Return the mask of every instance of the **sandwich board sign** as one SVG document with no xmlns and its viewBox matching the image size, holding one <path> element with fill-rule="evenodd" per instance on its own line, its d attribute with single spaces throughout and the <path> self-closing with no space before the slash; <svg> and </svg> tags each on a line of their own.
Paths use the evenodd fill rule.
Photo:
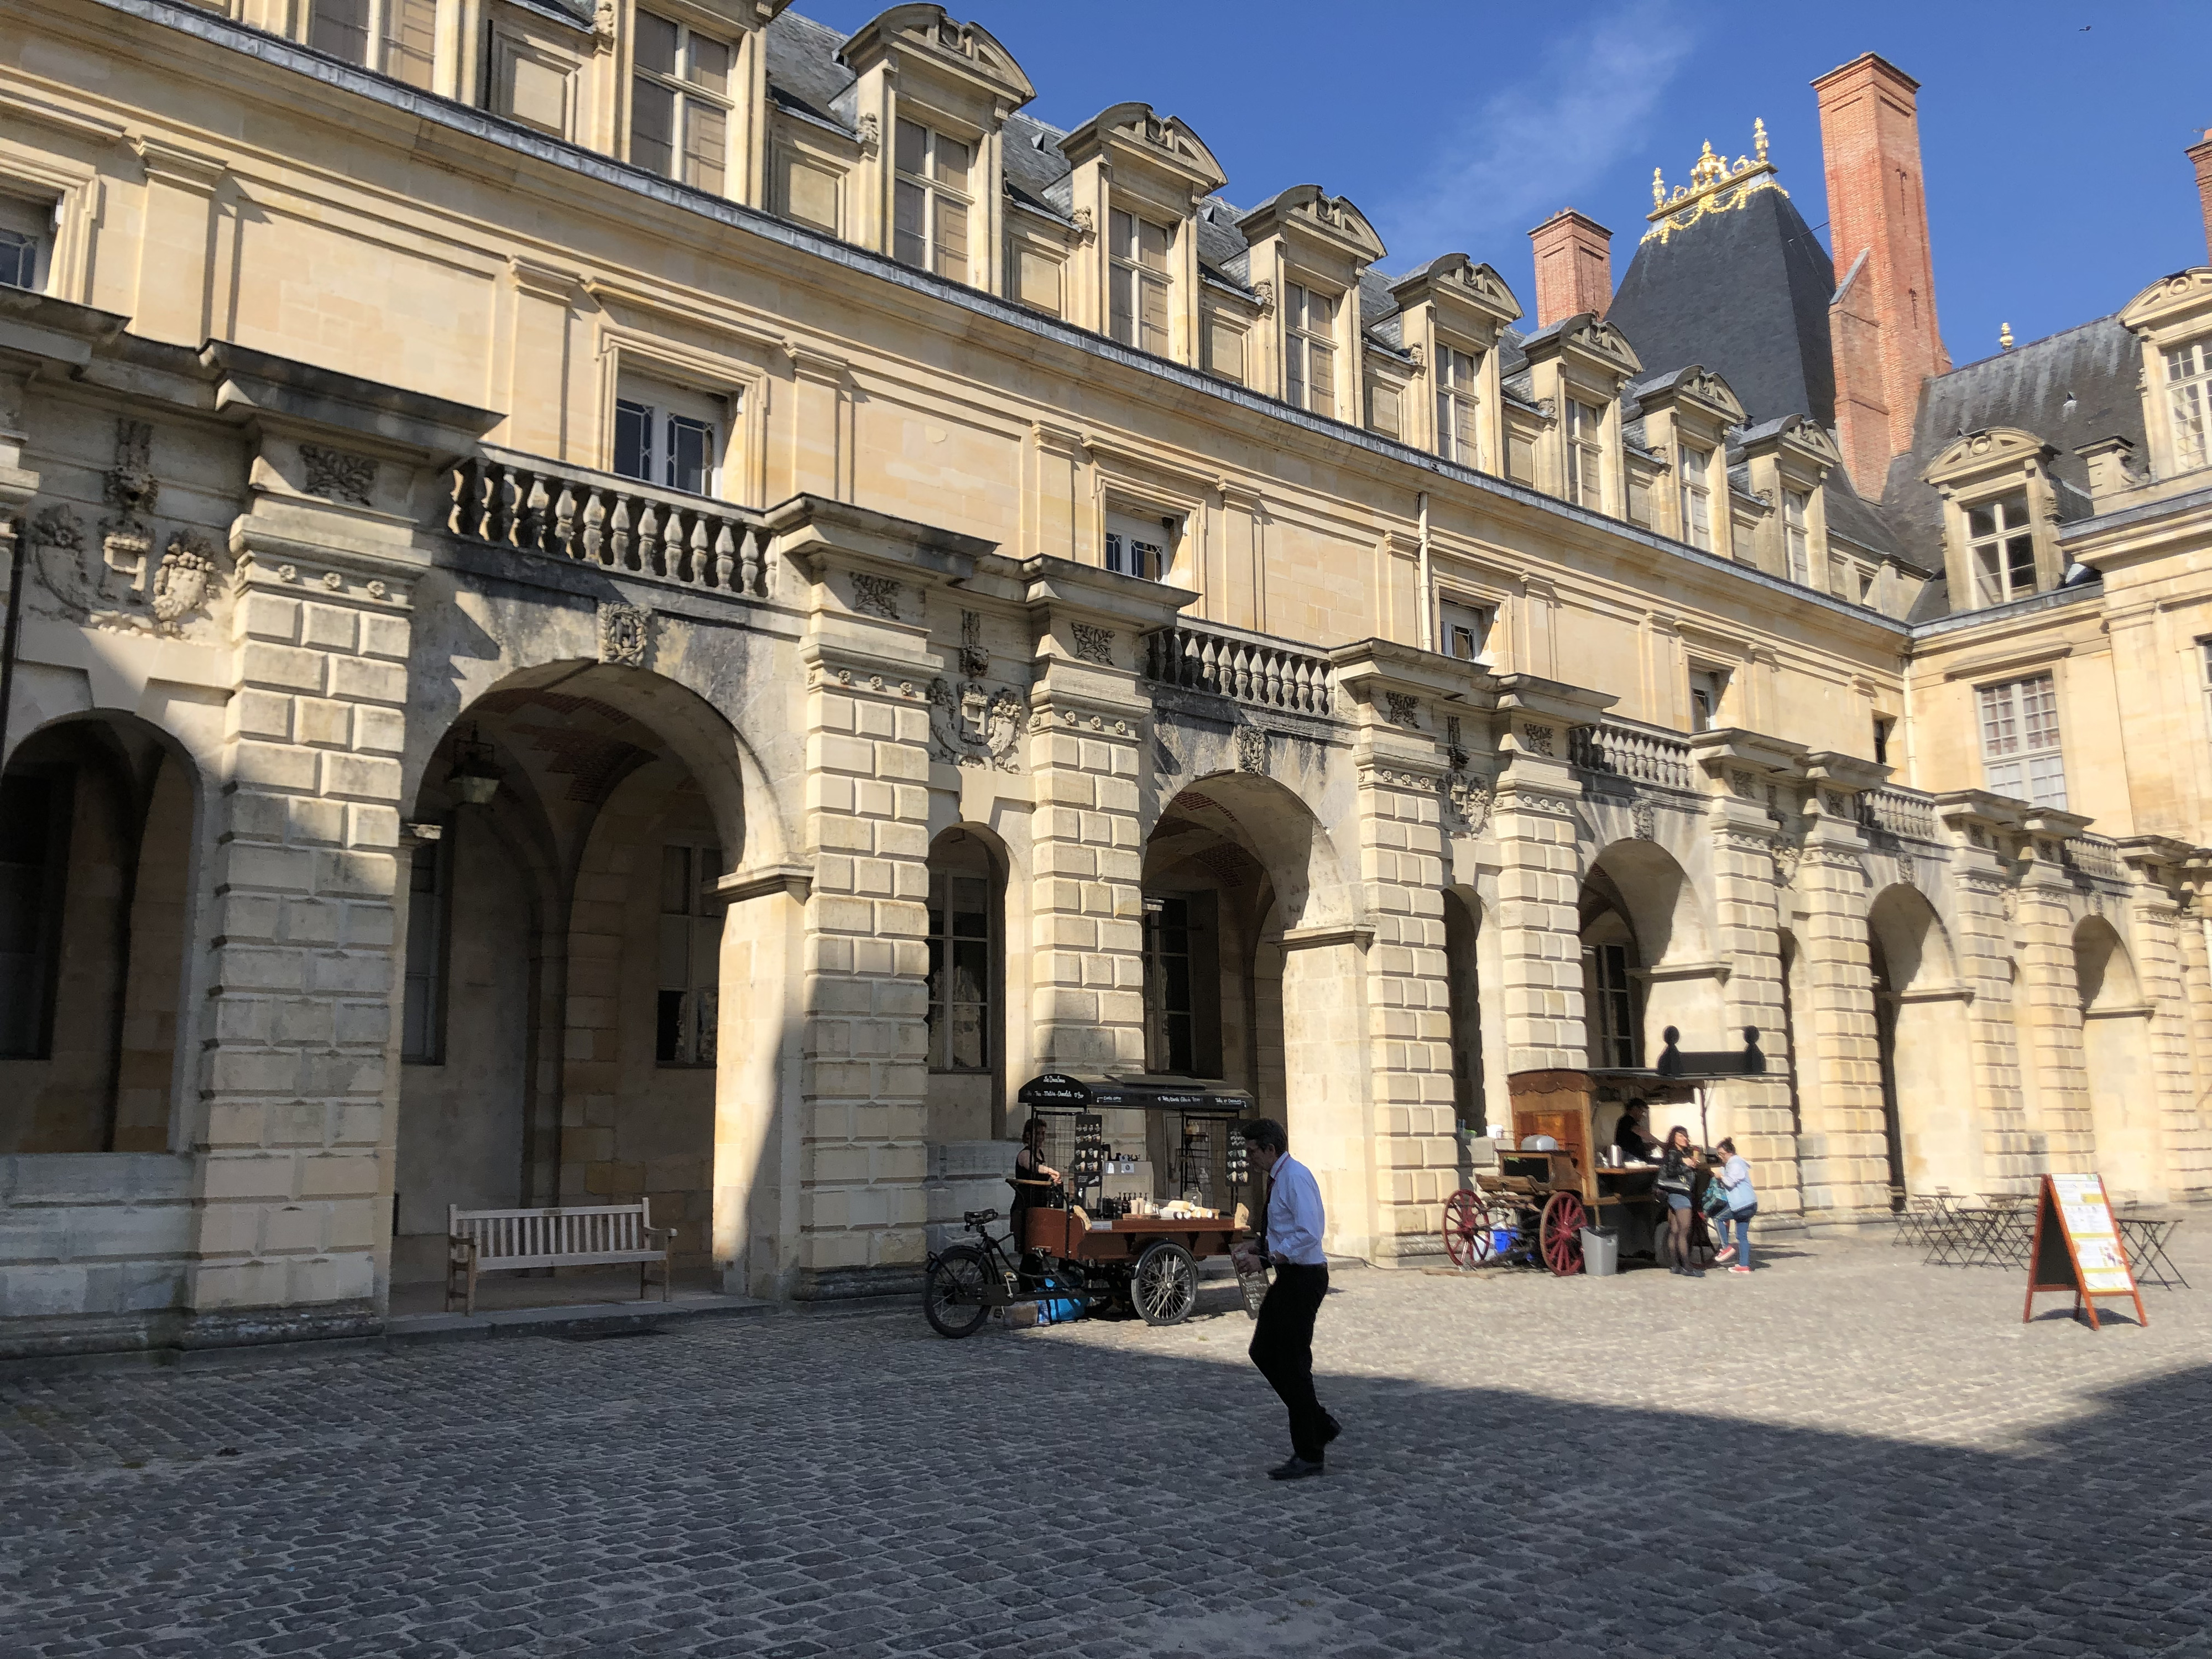
<svg viewBox="0 0 2212 1659">
<path fill-rule="evenodd" d="M 2075 1312 L 2086 1311 L 2092 1329 L 2100 1328 L 2094 1299 L 2099 1297 L 2127 1297 L 2134 1301 L 2138 1323 L 2147 1325 L 2147 1318 L 2120 1233 L 2099 1175 L 2049 1175 L 2043 1176 L 2030 1258 L 2030 1280 L 2022 1322 L 2032 1319 L 2033 1297 L 2039 1291 L 2071 1291 L 2075 1294 Z"/>
</svg>

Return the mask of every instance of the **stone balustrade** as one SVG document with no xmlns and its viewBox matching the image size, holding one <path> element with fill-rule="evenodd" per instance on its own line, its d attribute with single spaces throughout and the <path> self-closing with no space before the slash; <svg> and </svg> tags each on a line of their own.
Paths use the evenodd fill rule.
<svg viewBox="0 0 2212 1659">
<path fill-rule="evenodd" d="M 766 540 L 755 516 L 731 504 L 489 447 L 452 469 L 449 530 L 471 540 L 667 580 L 692 588 L 752 598 L 767 596 L 769 577 Z"/>
<path fill-rule="evenodd" d="M 1211 692 L 1255 707 L 1322 716 L 1334 713 L 1334 670 L 1325 656 L 1261 636 L 1210 625 L 1175 627 L 1153 633 L 1145 639 L 1144 674 L 1152 682 L 1173 687 Z"/>
<path fill-rule="evenodd" d="M 1683 736 L 1619 720 L 1575 728 L 1569 743 L 1569 759 L 1577 769 L 1669 788 L 1689 790 L 1695 787 L 1690 745 Z"/>
<path fill-rule="evenodd" d="M 2062 858 L 2065 866 L 2095 878 L 2120 879 L 2126 875 L 2116 841 L 2104 836 L 2086 833 L 2069 838 L 2063 844 Z"/>
<path fill-rule="evenodd" d="M 1859 799 L 1857 814 L 1862 825 L 1893 835 L 1936 842 L 1938 838 L 1934 797 L 1924 793 L 1899 786 L 1884 786 L 1865 793 Z"/>
</svg>

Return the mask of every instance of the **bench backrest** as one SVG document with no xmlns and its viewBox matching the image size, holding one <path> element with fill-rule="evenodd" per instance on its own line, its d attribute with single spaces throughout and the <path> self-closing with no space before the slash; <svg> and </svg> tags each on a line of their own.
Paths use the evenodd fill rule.
<svg viewBox="0 0 2212 1659">
<path fill-rule="evenodd" d="M 650 1226 L 649 1200 L 620 1205 L 464 1212 L 449 1206 L 449 1234 L 474 1239 L 480 1262 L 515 1257 L 544 1258 L 642 1251 L 653 1247 L 644 1234 Z"/>
</svg>

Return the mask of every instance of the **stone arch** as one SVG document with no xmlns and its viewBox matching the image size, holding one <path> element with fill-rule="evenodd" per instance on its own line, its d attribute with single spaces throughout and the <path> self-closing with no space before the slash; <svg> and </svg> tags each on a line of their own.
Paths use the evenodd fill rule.
<svg viewBox="0 0 2212 1659">
<path fill-rule="evenodd" d="M 0 1152 L 167 1152 L 174 1143 L 176 1111 L 190 1097 L 193 915 L 202 884 L 204 788 L 199 766 L 177 736 L 132 713 L 97 708 L 43 722 L 12 746 L 0 781 Z"/>
<path fill-rule="evenodd" d="M 1593 1069 L 1648 1066 L 1657 1056 L 1660 1033 L 1671 1024 L 1681 1030 L 1683 1047 L 1716 1046 L 1725 1021 L 1721 987 L 1724 966 L 1713 959 L 1705 911 L 1689 873 L 1673 855 L 1654 842 L 1632 839 L 1611 842 L 1592 860 L 1583 879 L 1577 915 L 1583 950 L 1585 1013 Z"/>
<path fill-rule="evenodd" d="M 1926 897 L 1910 884 L 1895 884 L 1877 892 L 1869 909 L 1868 929 L 1892 1202 L 1908 1195 L 1947 1190 L 1957 1194 L 1978 1194 L 1984 1186 L 1984 1165 L 1972 1067 L 1972 1042 L 1966 992 L 1958 975 L 1956 955 L 1944 925 Z"/>
<path fill-rule="evenodd" d="M 1455 1121 L 1476 1136 L 1485 1133 L 1492 1106 L 1492 1093 L 1503 1091 L 1503 1071 L 1486 1051 L 1486 1042 L 1497 1021 L 1485 1019 L 1483 988 L 1497 981 L 1495 929 L 1486 927 L 1486 910 L 1479 896 L 1462 887 L 1451 886 L 1443 895 L 1445 966 L 1452 1067 L 1453 1103 Z M 1503 1097 L 1495 1103 L 1503 1112 Z"/>
<path fill-rule="evenodd" d="M 1012 860 L 1005 842 L 984 825 L 962 821 L 942 830 L 932 839 L 928 860 L 927 1139 L 933 1144 L 993 1140 L 1005 1133 L 1011 1045 L 1009 896 Z"/>
<path fill-rule="evenodd" d="M 2160 1094 L 2151 1054 L 2152 1009 L 2146 1004 L 2130 951 L 2117 929 L 2101 915 L 2090 915 L 2076 923 L 2072 941 L 2083 1036 L 2083 1057 L 2094 1139 L 2096 1167 L 2113 1197 L 2161 1203 L 2168 1196 Z"/>
</svg>

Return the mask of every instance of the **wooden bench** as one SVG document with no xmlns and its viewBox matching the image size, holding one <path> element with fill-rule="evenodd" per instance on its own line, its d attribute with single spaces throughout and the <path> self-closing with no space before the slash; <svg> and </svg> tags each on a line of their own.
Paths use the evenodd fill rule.
<svg viewBox="0 0 2212 1659">
<path fill-rule="evenodd" d="M 670 1298 L 672 1249 L 677 1229 L 655 1229 L 650 1224 L 648 1199 L 629 1204 L 465 1212 L 449 1206 L 449 1248 L 446 1307 L 450 1313 L 459 1299 L 471 1316 L 479 1273 L 577 1266 L 637 1264 L 640 1269 L 640 1300 L 645 1299 L 652 1265 L 659 1263 L 664 1303 Z"/>
</svg>

